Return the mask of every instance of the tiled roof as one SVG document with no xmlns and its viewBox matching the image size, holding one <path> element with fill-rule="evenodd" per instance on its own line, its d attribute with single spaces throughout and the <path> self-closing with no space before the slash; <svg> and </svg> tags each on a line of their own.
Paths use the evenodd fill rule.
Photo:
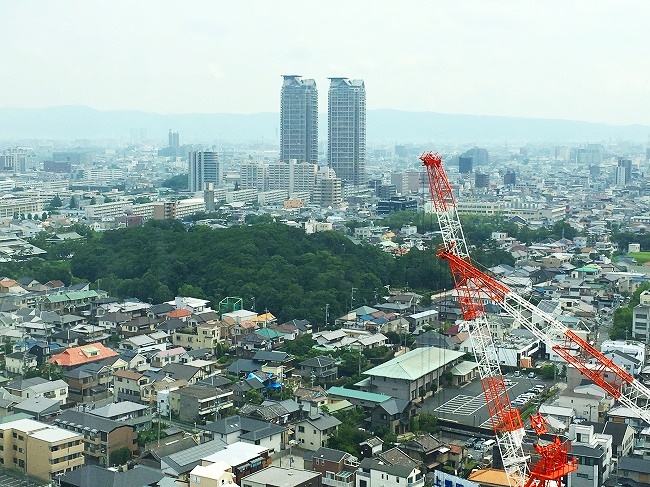
<svg viewBox="0 0 650 487">
<path fill-rule="evenodd" d="M 119 355 L 113 350 L 98 342 L 86 345 L 70 348 L 50 358 L 50 363 L 56 363 L 61 366 L 66 367 L 80 365 Z"/>
</svg>

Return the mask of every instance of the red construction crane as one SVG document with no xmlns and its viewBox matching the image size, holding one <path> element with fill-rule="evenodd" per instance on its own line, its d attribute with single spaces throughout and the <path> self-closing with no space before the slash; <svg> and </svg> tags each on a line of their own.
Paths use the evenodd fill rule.
<svg viewBox="0 0 650 487">
<path fill-rule="evenodd" d="M 542 458 L 532 469 L 528 469 L 528 457 L 524 454 L 522 445 L 525 432 L 519 410 L 511 406 L 499 364 L 497 352 L 491 334 L 483 303 L 485 297 L 495 293 L 507 294 L 510 290 L 504 285 L 495 281 L 488 284 L 496 289 L 486 294 L 485 283 L 481 281 L 477 270 L 472 266 L 452 190 L 443 168 L 441 156 L 434 152 L 427 152 L 420 157 L 427 171 L 433 207 L 438 219 L 443 240 L 438 256 L 449 261 L 463 317 L 470 325 L 469 331 L 488 409 L 507 476 L 512 487 L 531 486 L 544 487 L 549 483 L 561 487 L 562 478 L 577 468 L 574 461 L 568 457 L 569 442 L 561 442 L 558 438 L 549 445 L 536 444 L 535 448 Z M 538 434 L 545 432 L 544 420 L 536 416 L 537 423 L 532 424 Z"/>
</svg>

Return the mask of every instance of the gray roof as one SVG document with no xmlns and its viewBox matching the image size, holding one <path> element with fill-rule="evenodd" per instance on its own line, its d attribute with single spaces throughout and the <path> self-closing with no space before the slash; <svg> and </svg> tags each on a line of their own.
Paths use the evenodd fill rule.
<svg viewBox="0 0 650 487">
<path fill-rule="evenodd" d="M 110 432 L 118 428 L 126 426 L 127 427 L 133 428 L 133 426 L 120 422 L 104 418 L 85 412 L 70 410 L 65 410 L 60 416 L 55 419 L 55 423 L 59 426 L 68 429 L 74 429 L 77 424 L 82 428 L 88 427 L 91 429 L 95 429 L 101 432 Z"/>
<path fill-rule="evenodd" d="M 141 465 L 137 465 L 133 468 L 122 472 L 117 472 L 93 465 L 88 465 L 67 473 L 61 479 L 62 482 L 77 487 L 97 487 L 95 486 L 110 487 L 137 486 L 139 487 L 156 485 L 165 475 L 160 470 Z"/>
<path fill-rule="evenodd" d="M 265 361 L 274 362 L 284 362 L 289 358 L 289 354 L 285 352 L 274 351 L 270 351 L 260 350 L 262 351 L 257 351 L 253 357 L 253 361 L 258 361 L 267 362 Z"/>
<path fill-rule="evenodd" d="M 410 402 L 400 399 L 392 398 L 379 404 L 378 407 L 379 407 L 385 410 L 387 414 L 392 415 L 396 415 L 402 413 L 408 406 Z"/>
<path fill-rule="evenodd" d="M 618 459 L 618 469 L 623 470 L 632 471 L 642 473 L 650 473 L 650 462 L 646 459 L 630 457 L 625 456 Z"/>
<path fill-rule="evenodd" d="M 343 459 L 350 454 L 346 452 L 338 450 L 325 447 L 321 447 L 314 453 L 312 458 L 319 458 L 334 462 L 339 462 Z"/>
<path fill-rule="evenodd" d="M 240 358 L 236 360 L 225 369 L 230 373 L 238 375 L 244 373 L 260 370 L 261 364 L 253 360 Z"/>
<path fill-rule="evenodd" d="M 333 358 L 326 356 L 320 356 L 308 359 L 300 363 L 300 365 L 308 366 L 313 367 L 322 367 L 331 365 L 335 363 L 335 361 Z"/>
<path fill-rule="evenodd" d="M 282 433 L 287 428 L 272 423 L 238 415 L 225 418 L 217 421 L 208 423 L 199 428 L 221 434 L 229 434 L 235 432 L 240 432 L 240 439 L 255 440 L 273 435 Z"/>
<path fill-rule="evenodd" d="M 31 413 L 35 414 L 54 413 L 60 409 L 60 401 L 43 397 L 38 398 L 29 398 L 13 406 L 13 411 L 20 412 Z"/>
<path fill-rule="evenodd" d="M 412 472 L 415 467 L 411 467 L 399 465 L 388 465 L 373 458 L 364 458 L 360 463 L 361 468 L 376 470 L 383 472 L 403 478 L 407 478 Z"/>
<path fill-rule="evenodd" d="M 198 368 L 182 364 L 174 363 L 170 363 L 161 368 L 160 371 L 171 376 L 175 379 L 178 380 L 182 379 L 187 380 L 191 379 L 195 375 L 200 372 Z"/>
<path fill-rule="evenodd" d="M 90 413 L 96 416 L 107 418 L 111 418 L 133 412 L 147 409 L 147 406 L 129 401 L 122 401 L 118 403 L 113 403 L 90 411 Z"/>
<path fill-rule="evenodd" d="M 592 447 L 584 445 L 572 443 L 572 454 L 575 455 L 594 458 L 601 458 L 605 453 L 601 446 L 596 447 Z"/>
<path fill-rule="evenodd" d="M 231 384 L 232 382 L 231 380 L 225 377 L 217 375 L 213 375 L 215 376 L 210 376 L 203 379 L 197 382 L 197 386 L 202 384 L 211 386 L 216 387 L 221 387 L 226 386 Z"/>
<path fill-rule="evenodd" d="M 270 466 L 266 468 L 253 473 L 243 478 L 243 480 L 248 480 L 254 483 L 283 487 L 287 487 L 306 484 L 310 481 L 319 477 L 322 474 L 314 471 L 274 466 Z"/>
<path fill-rule="evenodd" d="M 180 474 L 190 472 L 193 468 L 201 463 L 201 459 L 225 448 L 226 444 L 222 439 L 215 439 L 179 452 L 171 454 L 161 458 L 161 463 L 168 465 L 176 474 Z M 163 468 L 163 471 L 167 470 Z"/>
<path fill-rule="evenodd" d="M 41 377 L 35 377 L 27 379 L 17 379 L 12 381 L 5 385 L 6 388 L 11 389 L 24 390 L 33 386 L 36 385 L 49 382 L 48 380 Z"/>
<path fill-rule="evenodd" d="M 342 422 L 335 417 L 330 415 L 318 415 L 318 417 L 308 417 L 305 421 L 309 422 L 312 425 L 317 429 L 321 431 L 340 425 Z"/>
</svg>

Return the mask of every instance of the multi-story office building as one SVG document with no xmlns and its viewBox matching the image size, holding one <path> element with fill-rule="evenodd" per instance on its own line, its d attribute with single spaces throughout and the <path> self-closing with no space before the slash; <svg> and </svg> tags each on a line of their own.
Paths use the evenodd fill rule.
<svg viewBox="0 0 650 487">
<path fill-rule="evenodd" d="M 27 163 L 28 154 L 28 150 L 23 148 L 4 149 L 3 154 L 0 154 L 0 170 L 12 172 L 25 172 Z"/>
<path fill-rule="evenodd" d="M 219 160 L 218 153 L 213 151 L 193 151 L 188 154 L 189 170 L 189 175 L 188 180 L 189 190 L 193 192 L 203 191 L 206 187 L 206 183 L 214 183 L 215 188 L 220 186 L 223 179 L 223 168 Z"/>
<path fill-rule="evenodd" d="M 459 159 L 459 173 L 464 174 L 468 174 L 472 172 L 473 168 L 473 158 L 470 156 L 460 156 Z"/>
<path fill-rule="evenodd" d="M 71 471 L 84 465 L 84 447 L 82 435 L 30 419 L 20 419 L 0 424 L 0 444 L 2 451 L 0 458 L 0 466 L 4 468 L 21 470 L 28 475 L 47 481 L 55 480 L 58 475 Z"/>
<path fill-rule="evenodd" d="M 318 163 L 318 94 L 315 81 L 311 79 L 302 79 L 297 75 L 285 75 L 281 91 L 280 136 L 280 161 L 287 162 L 292 159 L 313 164 Z"/>
<path fill-rule="evenodd" d="M 328 165 L 341 180 L 353 185 L 359 185 L 365 183 L 366 141 L 366 94 L 363 80 L 350 80 L 346 78 L 330 78 L 330 84 L 328 100 Z"/>
</svg>

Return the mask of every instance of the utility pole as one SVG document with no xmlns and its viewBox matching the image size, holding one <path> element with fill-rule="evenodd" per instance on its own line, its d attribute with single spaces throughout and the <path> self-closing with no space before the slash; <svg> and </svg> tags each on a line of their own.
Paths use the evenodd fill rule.
<svg viewBox="0 0 650 487">
<path fill-rule="evenodd" d="M 350 306 L 350 310 L 352 310 L 354 306 L 354 294 L 358 289 L 359 288 L 352 287 L 351 290 L 351 297 Z"/>
<path fill-rule="evenodd" d="M 329 310 L 329 305 L 328 302 L 325 306 L 325 328 L 329 327 L 328 326 Z"/>
</svg>

